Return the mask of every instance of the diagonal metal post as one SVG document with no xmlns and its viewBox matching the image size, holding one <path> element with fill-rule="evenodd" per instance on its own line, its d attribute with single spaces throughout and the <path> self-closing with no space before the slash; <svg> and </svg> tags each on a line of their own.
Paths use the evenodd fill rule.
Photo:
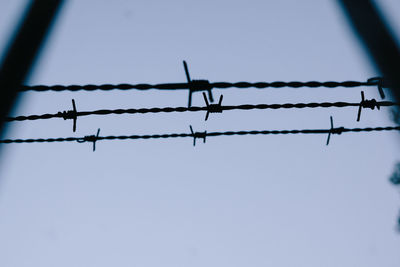
<svg viewBox="0 0 400 267">
<path fill-rule="evenodd" d="M 0 137 L 4 132 L 4 118 L 10 113 L 17 102 L 17 94 L 20 86 L 24 83 L 28 76 L 44 42 L 51 26 L 64 0 L 32 0 L 27 10 L 23 16 L 19 26 L 12 39 L 9 43 L 8 49 L 5 53 L 4 59 L 0 66 Z"/>
<path fill-rule="evenodd" d="M 348 18 L 349 22 L 358 36 L 361 42 L 364 46 L 371 60 L 374 64 L 376 68 L 384 76 L 384 87 L 390 88 L 392 96 L 398 101 L 400 100 L 400 50 L 390 32 L 385 24 L 384 20 L 377 10 L 371 0 L 338 0 Z"/>
</svg>

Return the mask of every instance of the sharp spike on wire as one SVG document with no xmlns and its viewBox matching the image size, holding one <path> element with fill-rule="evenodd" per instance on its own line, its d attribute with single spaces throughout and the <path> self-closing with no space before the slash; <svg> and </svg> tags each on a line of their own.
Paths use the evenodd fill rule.
<svg viewBox="0 0 400 267">
<path fill-rule="evenodd" d="M 380 110 L 380 105 L 382 104 L 386 104 L 390 103 L 386 101 L 379 102 L 374 99 L 369 100 L 365 99 L 364 93 L 365 92 L 361 91 L 361 102 L 359 103 L 359 107 L 358 112 L 357 121 L 360 121 L 361 111 L 364 108 L 369 108 L 374 111 L 375 107 L 379 110 Z"/>
<path fill-rule="evenodd" d="M 210 113 L 222 113 L 223 111 L 222 105 L 223 95 L 220 96 L 218 104 L 209 104 L 209 101 L 208 103 L 206 95 L 203 91 L 203 98 L 204 98 L 207 110 L 206 116 L 205 119 L 207 122 Z"/>
<path fill-rule="evenodd" d="M 385 99 L 385 95 L 381 84 L 380 82 L 378 85 L 378 90 L 380 95 L 382 99 Z"/>
<path fill-rule="evenodd" d="M 96 136 L 93 141 L 93 153 L 96 149 L 96 143 L 98 139 L 100 132 L 100 128 L 98 128 Z"/>
<path fill-rule="evenodd" d="M 193 146 L 197 145 L 196 144 L 196 139 L 198 138 L 203 139 L 203 143 L 207 142 L 206 141 L 207 132 L 206 131 L 204 132 L 195 132 L 190 124 L 189 128 L 190 127 L 191 134 L 189 135 L 193 137 Z"/>
<path fill-rule="evenodd" d="M 197 145 L 196 144 L 196 136 L 194 131 L 193 130 L 192 126 L 190 125 L 189 125 L 192 137 L 193 137 L 193 146 Z"/>
<path fill-rule="evenodd" d="M 330 145 L 329 144 L 331 133 L 330 131 L 328 134 L 328 136 L 326 146 Z"/>
<path fill-rule="evenodd" d="M 205 93 L 203 91 L 203 97 L 207 108 L 211 107 L 210 106 Z M 205 120 L 207 121 L 209 116 L 210 111 L 211 110 L 207 109 Z"/>
<path fill-rule="evenodd" d="M 203 96 L 206 106 L 209 107 L 209 103 L 206 95 L 203 91 Z"/>
<path fill-rule="evenodd" d="M 192 92 L 193 91 L 189 90 L 188 101 L 188 107 L 191 107 L 192 99 Z"/>
<path fill-rule="evenodd" d="M 72 103 L 73 109 L 74 111 L 78 110 L 76 108 L 75 100 L 73 99 L 72 99 Z"/>
<path fill-rule="evenodd" d="M 364 93 L 365 92 L 361 91 L 361 100 L 358 111 L 357 120 L 358 121 L 360 121 L 361 112 L 363 107 L 364 102 L 365 104 L 365 98 Z"/>
<path fill-rule="evenodd" d="M 190 77 L 189 70 L 187 64 L 185 60 L 183 60 L 183 64 L 185 73 L 186 74 L 187 82 L 189 87 L 188 102 L 188 107 L 190 107 L 192 102 L 192 93 L 191 86 L 190 86 L 192 82 Z"/>
<path fill-rule="evenodd" d="M 205 117 L 205 121 L 207 121 L 209 117 L 209 113 L 210 113 L 208 110 Z"/>
<path fill-rule="evenodd" d="M 76 138 L 72 140 L 76 140 L 78 143 L 91 142 L 93 143 L 93 153 L 96 149 L 96 142 L 98 141 L 100 132 L 100 128 L 98 128 L 97 133 L 96 135 L 91 135 L 85 136 L 82 138 Z"/>
<path fill-rule="evenodd" d="M 327 146 L 329 145 L 331 134 L 334 132 L 332 132 L 334 127 L 333 124 L 333 119 L 331 115 L 330 117 L 330 121 L 331 127 L 329 131 L 327 140 L 326 144 Z"/>
<path fill-rule="evenodd" d="M 186 62 L 187 61 L 183 60 L 183 63 L 186 76 L 188 84 L 189 83 L 191 83 L 191 80 L 188 67 Z"/>
<path fill-rule="evenodd" d="M 73 121 L 73 132 L 77 131 L 76 130 L 77 119 L 78 115 L 76 106 L 75 101 L 76 100 L 72 99 L 72 110 L 65 111 L 61 112 L 59 112 L 56 114 L 51 115 L 54 117 L 61 117 L 65 120 L 72 119 Z"/>
<path fill-rule="evenodd" d="M 223 95 L 220 95 L 220 96 L 218 104 L 220 107 L 222 105 Z"/>
<path fill-rule="evenodd" d="M 335 128 L 333 123 L 333 119 L 331 115 L 330 118 L 331 128 L 329 129 L 327 142 L 326 145 L 329 145 L 329 143 L 331 135 L 336 134 L 340 135 L 342 132 L 346 131 L 344 127 L 337 127 Z M 346 130 L 349 131 L 349 129 Z"/>
<path fill-rule="evenodd" d="M 77 111 L 75 101 L 76 100 L 72 99 L 73 113 L 74 113 L 73 120 L 73 132 L 76 132 L 77 116 Z"/>
<path fill-rule="evenodd" d="M 189 94 L 188 107 L 191 107 L 192 101 L 192 93 L 196 91 L 208 91 L 210 102 L 213 102 L 212 89 L 213 87 L 208 80 L 191 80 L 188 67 L 186 61 L 183 61 L 183 63 L 186 75 L 187 81 L 187 85 L 189 90 Z"/>
<path fill-rule="evenodd" d="M 212 90 L 210 89 L 208 90 L 208 94 L 210 101 L 210 102 L 214 102 L 214 99 L 212 94 Z"/>
<path fill-rule="evenodd" d="M 367 83 L 369 83 L 375 85 L 377 85 L 378 91 L 380 95 L 380 96 L 383 100 L 385 97 L 385 95 L 383 89 L 383 78 L 379 77 L 374 77 L 369 79 L 368 78 Z"/>
</svg>

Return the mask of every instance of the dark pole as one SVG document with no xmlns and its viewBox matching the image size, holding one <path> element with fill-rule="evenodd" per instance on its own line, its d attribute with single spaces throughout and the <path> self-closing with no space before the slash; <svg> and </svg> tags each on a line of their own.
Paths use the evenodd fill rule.
<svg viewBox="0 0 400 267">
<path fill-rule="evenodd" d="M 0 66 L 0 137 L 4 132 L 4 118 L 11 112 L 17 101 L 18 88 L 24 83 L 28 76 L 44 42 L 51 26 L 61 6 L 63 0 L 32 0 L 29 7 L 22 18 L 19 26 L 12 39 L 9 43 L 8 49 L 5 53 L 4 59 Z"/>
<path fill-rule="evenodd" d="M 392 96 L 398 101 L 400 101 L 400 50 L 388 29 L 383 19 L 376 9 L 373 3 L 369 0 L 338 0 L 347 16 L 351 25 L 358 36 L 361 42 L 364 46 L 371 60 L 374 64 L 376 68 L 384 78 L 384 87 L 390 88 Z"/>
<path fill-rule="evenodd" d="M 375 66 L 381 73 L 384 78 L 386 85 L 383 86 L 390 88 L 392 96 L 398 101 L 400 101 L 400 50 L 385 24 L 384 21 L 370 0 L 338 0 L 341 4 L 348 17 L 350 23 L 360 39 Z M 398 228 L 400 231 L 400 217 L 398 220 Z"/>
</svg>

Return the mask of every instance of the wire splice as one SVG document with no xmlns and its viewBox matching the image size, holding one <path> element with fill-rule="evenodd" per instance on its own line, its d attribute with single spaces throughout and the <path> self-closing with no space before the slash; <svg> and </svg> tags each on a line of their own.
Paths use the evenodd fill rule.
<svg viewBox="0 0 400 267">
<path fill-rule="evenodd" d="M 201 132 L 194 132 L 192 126 L 190 125 L 191 136 L 193 137 L 193 146 L 197 145 L 196 144 L 196 140 L 197 138 L 202 139 L 203 139 L 203 143 L 206 143 L 207 131 Z"/>
<path fill-rule="evenodd" d="M 330 120 L 331 128 L 329 129 L 328 136 L 326 144 L 328 147 L 330 140 L 331 134 L 338 134 L 338 135 L 342 134 L 345 128 L 343 127 L 334 128 L 333 121 L 332 115 L 331 117 L 330 115 Z"/>
<path fill-rule="evenodd" d="M 209 104 L 208 100 L 207 99 L 206 95 L 203 91 L 203 98 L 204 98 L 207 110 L 206 116 L 205 119 L 207 122 L 210 113 L 222 113 L 223 111 L 222 105 L 223 95 L 220 95 L 219 102 L 216 104 Z"/>
<path fill-rule="evenodd" d="M 212 93 L 212 86 L 208 80 L 191 80 L 188 67 L 186 61 L 183 61 L 184 68 L 187 80 L 189 92 L 188 101 L 188 107 L 191 107 L 192 100 L 192 96 L 193 92 L 200 91 L 208 91 L 210 102 L 214 101 Z"/>
<path fill-rule="evenodd" d="M 58 112 L 57 115 L 58 116 L 63 118 L 64 120 L 71 119 L 73 120 L 73 132 L 77 131 L 76 130 L 76 125 L 78 114 L 77 116 L 77 111 L 74 98 L 73 100 L 72 98 L 72 105 L 73 109 L 68 111 Z"/>
<path fill-rule="evenodd" d="M 375 100 L 377 99 L 365 100 L 364 92 L 362 90 L 361 92 L 361 101 L 359 105 L 358 113 L 357 117 L 357 121 L 360 121 L 360 119 L 362 108 L 369 108 L 373 110 L 375 109 L 375 106 L 379 111 L 380 109 L 380 103 Z"/>
<path fill-rule="evenodd" d="M 96 143 L 99 139 L 100 128 L 99 128 L 96 135 L 91 135 L 85 136 L 82 138 L 77 138 L 76 140 L 78 143 L 91 142 L 93 143 L 93 152 L 95 151 L 96 147 Z"/>
</svg>

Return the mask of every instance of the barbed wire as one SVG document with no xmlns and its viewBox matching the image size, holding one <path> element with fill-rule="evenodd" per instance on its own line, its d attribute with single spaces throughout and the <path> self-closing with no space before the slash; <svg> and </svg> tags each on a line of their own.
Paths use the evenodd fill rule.
<svg viewBox="0 0 400 267">
<path fill-rule="evenodd" d="M 241 131 L 208 132 L 194 132 L 191 126 L 190 127 L 191 133 L 150 134 L 152 135 L 139 135 L 99 136 L 100 128 L 97 132 L 97 135 L 92 135 L 81 137 L 68 137 L 48 138 L 26 139 L 6 139 L 0 140 L 0 143 L 6 144 L 15 143 L 41 143 L 64 142 L 71 142 L 75 141 L 80 143 L 89 142 L 93 142 L 94 146 L 97 141 L 106 140 L 127 140 L 150 139 L 158 139 L 181 138 L 190 137 L 194 139 L 194 146 L 197 138 L 203 139 L 205 144 L 206 137 L 231 136 L 262 135 L 277 135 L 300 134 L 328 134 L 327 146 L 328 145 L 331 134 L 339 134 L 353 132 L 357 133 L 364 132 L 398 131 L 400 131 L 400 126 L 375 127 L 355 128 L 333 127 L 333 121 L 331 116 L 331 129 L 321 129 L 277 130 L 263 130 Z"/>
<path fill-rule="evenodd" d="M 307 87 L 311 88 L 322 87 L 328 88 L 345 87 L 349 88 L 353 87 L 368 86 L 377 86 L 381 98 L 384 99 L 385 95 L 383 89 L 386 84 L 383 78 L 379 77 L 374 77 L 369 79 L 365 82 L 355 81 L 344 81 L 340 82 L 336 81 L 328 81 L 324 82 L 316 81 L 310 81 L 304 82 L 296 81 L 286 82 L 282 81 L 264 82 L 209 82 L 209 80 L 192 80 L 190 76 L 189 69 L 186 61 L 183 61 L 184 70 L 186 75 L 187 83 L 183 83 L 141 84 L 130 84 L 126 83 L 118 84 L 101 84 L 97 85 L 93 84 L 79 85 L 36 85 L 32 86 L 24 85 L 19 88 L 19 92 L 33 91 L 38 92 L 53 91 L 57 92 L 66 91 L 70 91 L 74 92 L 79 91 L 94 91 L 99 90 L 103 91 L 118 90 L 148 90 L 152 89 L 165 90 L 182 90 L 184 89 L 189 91 L 188 102 L 188 107 L 191 107 L 192 97 L 192 93 L 199 91 L 207 91 L 210 102 L 214 102 L 213 98 L 212 89 L 217 89 L 240 88 L 238 89 L 251 88 L 263 89 L 268 88 L 280 88 L 285 87 L 294 88 Z"/>
<path fill-rule="evenodd" d="M 38 115 L 30 115 L 13 117 L 9 117 L 4 120 L 8 122 L 17 121 L 36 120 L 56 118 L 62 118 L 65 120 L 70 119 L 74 119 L 74 130 L 76 127 L 75 125 L 77 117 L 93 115 L 107 115 L 114 114 L 118 115 L 125 114 L 135 114 L 158 113 L 187 112 L 207 111 L 206 120 L 208 119 L 209 113 L 221 113 L 227 110 L 254 110 L 277 109 L 289 109 L 296 108 L 294 109 L 311 108 L 329 108 L 334 107 L 338 108 L 349 107 L 359 107 L 358 118 L 359 119 L 362 108 L 379 109 L 383 106 L 399 106 L 399 103 L 388 101 L 365 100 L 363 91 L 361 93 L 362 98 L 360 103 L 340 102 L 324 102 L 318 103 L 314 102 L 308 103 L 296 103 L 274 104 L 258 104 L 254 105 L 250 104 L 238 105 L 222 105 L 222 94 L 218 104 L 209 104 L 209 103 L 204 92 L 203 95 L 206 106 L 200 107 L 167 107 L 161 108 L 155 107 L 151 108 L 127 109 L 105 109 L 90 111 L 76 111 L 75 100 L 72 100 L 73 106 L 73 110 L 66 111 L 50 114 L 50 113 Z"/>
<path fill-rule="evenodd" d="M 233 83 L 229 82 L 214 82 L 212 83 L 208 80 L 191 80 L 189 70 L 186 61 L 183 61 L 183 65 L 185 72 L 187 83 L 172 83 L 150 84 L 143 83 L 139 84 L 130 84 L 126 83 L 116 84 L 109 84 L 63 85 L 36 85 L 32 86 L 24 85 L 19 88 L 19 92 L 33 91 L 37 92 L 56 91 L 54 92 L 70 91 L 74 92 L 79 91 L 90 91 L 88 92 L 99 90 L 103 91 L 120 90 L 141 90 L 141 91 L 153 89 L 164 90 L 189 90 L 188 107 L 191 107 L 192 103 L 192 94 L 195 92 L 204 91 L 208 92 L 208 97 L 211 103 L 214 102 L 212 91 L 212 89 L 220 89 L 237 88 L 241 89 L 254 87 L 258 89 L 287 87 L 291 88 L 310 87 L 308 88 L 324 87 L 329 88 L 344 87 L 377 86 L 381 98 L 384 99 L 385 95 L 383 88 L 386 84 L 383 78 L 379 77 L 374 77 L 369 79 L 365 82 L 355 81 L 345 81 L 341 82 L 333 81 L 322 82 L 316 81 L 301 82 L 297 81 L 287 82 L 280 81 L 268 82 L 237 82 Z"/>
<path fill-rule="evenodd" d="M 131 84 L 124 83 L 120 84 L 102 84 L 94 85 L 96 84 L 76 85 L 38 85 L 30 86 L 24 85 L 18 90 L 21 92 L 31 91 L 40 92 L 53 91 L 55 92 L 70 91 L 74 92 L 79 91 L 94 91 L 98 90 L 102 91 L 121 90 L 130 90 L 134 89 L 139 90 L 148 90 L 152 89 L 167 90 L 179 90 L 188 89 L 193 85 L 190 83 L 173 83 L 151 84 Z M 221 89 L 236 88 L 240 89 L 251 88 L 263 89 L 268 88 L 278 88 L 287 87 L 291 88 L 310 87 L 308 88 L 324 87 L 329 88 L 344 87 L 348 88 L 364 86 L 376 86 L 377 82 L 366 81 L 368 82 L 352 81 L 341 81 L 343 82 L 329 81 L 324 82 L 316 81 L 309 81 L 305 82 L 295 81 L 288 82 L 280 81 L 276 81 L 272 82 L 217 82 L 209 83 L 209 86 L 213 89 Z"/>
</svg>

